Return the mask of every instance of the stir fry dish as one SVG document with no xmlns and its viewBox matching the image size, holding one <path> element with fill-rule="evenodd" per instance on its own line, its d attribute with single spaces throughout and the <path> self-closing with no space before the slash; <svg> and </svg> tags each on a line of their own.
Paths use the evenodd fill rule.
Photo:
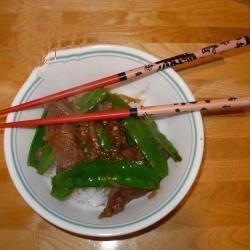
<svg viewBox="0 0 250 250">
<path fill-rule="evenodd" d="M 168 168 L 167 161 L 170 157 L 175 161 L 181 161 L 181 157 L 173 145 L 158 129 L 154 120 L 147 116 L 140 118 L 131 117 L 126 119 L 90 122 L 83 122 L 71 124 L 64 124 L 41 126 L 37 128 L 29 150 L 28 161 L 28 165 L 34 167 L 39 174 L 44 174 L 51 166 L 56 164 L 56 173 L 52 178 L 52 186 L 51 195 L 57 199 L 62 200 L 67 199 L 76 188 L 98 187 L 99 188 L 108 187 L 107 201 L 104 208 L 99 217 L 109 217 L 122 211 L 127 203 L 133 199 L 141 197 L 148 193 L 158 189 L 161 181 L 168 173 Z M 43 117 L 58 117 L 73 114 L 77 114 L 85 112 L 100 111 L 115 109 L 129 108 L 130 98 L 113 94 L 104 88 L 99 88 L 80 96 L 75 97 L 71 99 L 65 99 L 46 104 L 44 107 Z"/>
</svg>

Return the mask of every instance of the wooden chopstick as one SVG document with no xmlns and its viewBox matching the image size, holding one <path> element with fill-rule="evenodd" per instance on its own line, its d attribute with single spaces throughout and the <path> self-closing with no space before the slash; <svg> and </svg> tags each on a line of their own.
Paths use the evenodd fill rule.
<svg viewBox="0 0 250 250">
<path fill-rule="evenodd" d="M 223 110 L 228 110 L 232 108 L 237 108 L 250 106 L 250 96 L 243 97 L 234 97 L 223 99 L 207 99 L 200 101 L 196 101 L 184 103 L 178 103 L 145 107 L 141 106 L 136 108 L 125 109 L 104 111 L 87 113 L 82 114 L 63 116 L 61 117 L 29 120 L 15 122 L 3 123 L 0 124 L 0 128 L 15 127 L 35 127 L 41 125 L 49 125 L 65 123 L 71 123 L 91 121 L 109 120 L 114 119 L 119 119 L 131 117 L 136 117 L 146 115 L 163 115 L 177 114 L 185 112 L 196 111 Z"/>
<path fill-rule="evenodd" d="M 145 76 L 152 73 L 180 64 L 193 61 L 200 58 L 219 53 L 245 46 L 250 44 L 250 35 L 227 41 L 200 49 L 192 53 L 186 53 L 182 54 L 159 61 L 140 67 L 113 75 L 97 80 L 75 87 L 56 93 L 43 97 L 24 103 L 14 106 L 0 110 L 0 115 L 9 113 L 40 105 L 46 102 L 49 102 L 78 94 L 87 91 L 97 88 L 106 86 L 124 81 L 128 79 L 134 79 L 140 76 Z"/>
</svg>

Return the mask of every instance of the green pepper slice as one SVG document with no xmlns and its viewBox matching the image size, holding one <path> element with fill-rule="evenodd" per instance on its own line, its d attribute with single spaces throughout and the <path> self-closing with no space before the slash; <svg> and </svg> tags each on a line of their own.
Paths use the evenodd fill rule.
<svg viewBox="0 0 250 250">
<path fill-rule="evenodd" d="M 151 117 L 145 116 L 144 119 L 144 121 L 150 132 L 154 138 L 168 154 L 172 157 L 174 161 L 181 161 L 182 159 L 177 150 L 171 142 L 171 141 L 168 140 L 166 136 L 161 133 L 158 128 L 156 123 L 155 122 Z"/>
<path fill-rule="evenodd" d="M 52 188 L 51 192 L 52 196 L 56 198 L 61 200 L 67 197 L 75 188 L 88 187 L 120 187 L 135 188 L 151 190 L 158 188 L 160 180 L 158 174 L 155 169 L 147 167 L 142 161 L 136 161 L 130 160 L 112 163 L 108 161 L 104 160 L 98 160 L 93 162 L 83 163 L 75 166 L 69 170 L 58 172 L 52 179 Z"/>
<path fill-rule="evenodd" d="M 28 156 L 27 164 L 35 168 L 39 174 L 43 174 L 54 162 L 55 161 L 55 157 L 50 146 L 44 141 L 45 129 L 43 126 L 39 126 L 36 130 L 30 148 Z M 47 112 L 42 113 L 42 118 L 46 117 L 47 113 Z"/>
<path fill-rule="evenodd" d="M 39 158 L 38 165 L 37 163 L 36 169 L 39 174 L 43 174 L 55 161 L 55 159 L 56 159 L 51 147 L 46 143 L 45 144 L 42 149 L 41 154 Z"/>
<path fill-rule="evenodd" d="M 107 95 L 107 90 L 104 88 L 99 88 L 88 92 L 80 97 L 79 98 L 77 101 L 77 105 L 79 110 L 82 112 L 87 112 L 92 111 L 103 101 L 104 101 Z"/>
<path fill-rule="evenodd" d="M 167 160 L 166 156 L 159 146 L 150 132 L 147 127 L 141 119 L 131 118 L 129 118 L 122 121 L 122 122 L 125 128 L 128 132 L 130 136 L 138 146 L 146 159 L 151 165 L 152 167 L 156 169 L 158 173 L 161 178 L 165 177 L 168 173 Z"/>
<path fill-rule="evenodd" d="M 100 124 L 96 124 L 96 133 L 100 143 L 103 149 L 105 150 L 109 148 L 110 148 L 111 144 L 111 142 L 108 134 L 104 126 Z"/>
</svg>

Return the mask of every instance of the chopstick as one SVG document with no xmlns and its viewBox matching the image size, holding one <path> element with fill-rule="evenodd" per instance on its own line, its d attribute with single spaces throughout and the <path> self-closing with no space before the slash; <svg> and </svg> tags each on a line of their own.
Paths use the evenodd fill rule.
<svg viewBox="0 0 250 250">
<path fill-rule="evenodd" d="M 53 118 L 48 118 L 22 121 L 5 123 L 0 124 L 0 128 L 15 127 L 35 127 L 41 125 L 49 125 L 65 123 L 71 123 L 93 121 L 108 120 L 115 119 L 119 119 L 131 117 L 137 117 L 147 115 L 163 115 L 179 114 L 184 112 L 197 111 L 227 110 L 233 108 L 240 108 L 250 106 L 250 96 L 246 96 L 244 97 L 234 97 L 223 99 L 207 99 L 200 101 L 187 102 L 162 105 L 152 106 L 148 106 L 144 107 L 142 106 L 135 108 L 95 112 L 73 115 L 71 115 Z"/>
<path fill-rule="evenodd" d="M 97 88 L 106 86 L 124 81 L 128 79 L 135 79 L 140 76 L 145 76 L 152 73 L 180 64 L 193 61 L 200 58 L 219 53 L 223 52 L 237 48 L 243 47 L 250 44 L 250 35 L 227 41 L 200 49 L 192 53 L 186 53 L 182 54 L 162 60 L 140 67 L 116 74 L 97 80 L 75 87 L 40 98 L 31 101 L 7 108 L 0 110 L 0 115 L 21 110 L 32 107 L 37 106 L 46 102 L 49 102 L 78 94 L 87 91 Z"/>
</svg>

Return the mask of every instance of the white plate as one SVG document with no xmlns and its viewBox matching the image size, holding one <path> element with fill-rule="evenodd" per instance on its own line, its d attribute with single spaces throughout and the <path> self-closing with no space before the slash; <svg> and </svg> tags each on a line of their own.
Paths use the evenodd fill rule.
<svg viewBox="0 0 250 250">
<path fill-rule="evenodd" d="M 98 219 L 100 208 L 85 209 L 78 205 L 69 201 L 61 202 L 50 196 L 50 183 L 47 178 L 37 174 L 34 169 L 27 166 L 26 162 L 30 143 L 34 134 L 34 129 L 5 129 L 4 146 L 6 160 L 11 177 L 18 190 L 27 203 L 39 214 L 50 222 L 64 229 L 80 234 L 95 236 L 114 236 L 127 234 L 147 227 L 165 216 L 175 208 L 189 190 L 197 174 L 202 159 L 204 140 L 202 119 L 199 112 L 194 112 L 157 120 L 160 130 L 167 135 L 177 148 L 183 158 L 182 162 L 177 164 L 169 160 L 169 175 L 161 182 L 161 186 L 156 196 L 152 199 L 145 197 L 130 202 L 123 212 L 110 218 Z M 59 51 L 55 61 L 54 54 L 49 54 L 46 58 L 46 64 L 33 71 L 16 96 L 12 105 L 14 105 L 59 91 L 86 82 L 133 68 L 157 61 L 155 57 L 139 50 L 121 46 L 107 45 L 99 45 Z M 136 97 L 142 97 L 145 105 L 154 105 L 167 103 L 193 101 L 194 97 L 189 89 L 183 81 L 171 68 L 151 75 L 133 82 L 116 87 L 113 91 Z M 9 114 L 7 118 L 7 122 L 36 118 L 40 117 L 42 111 L 41 107 Z"/>
</svg>

